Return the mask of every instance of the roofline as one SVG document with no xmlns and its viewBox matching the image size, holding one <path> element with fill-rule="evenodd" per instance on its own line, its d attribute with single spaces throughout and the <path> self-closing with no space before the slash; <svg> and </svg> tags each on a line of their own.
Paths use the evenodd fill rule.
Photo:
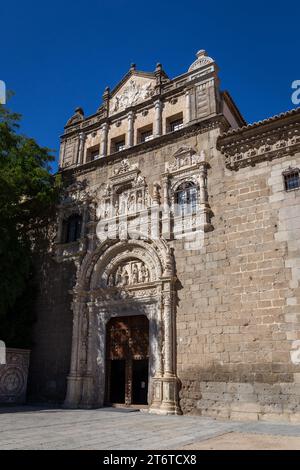
<svg viewBox="0 0 300 470">
<path fill-rule="evenodd" d="M 122 86 L 126 81 L 129 78 L 134 75 L 135 75 L 147 78 L 151 78 L 155 79 L 155 72 L 147 72 L 135 70 L 130 69 L 123 77 L 118 83 L 115 87 L 110 90 L 110 97 L 112 97 Z"/>
<path fill-rule="evenodd" d="M 226 103 L 232 112 L 239 123 L 242 127 L 247 126 L 247 123 L 236 104 L 231 95 L 227 90 L 226 90 L 221 93 Z"/>
<path fill-rule="evenodd" d="M 242 137 L 243 135 L 255 130 L 260 130 L 260 128 L 267 128 L 263 130 L 268 130 L 268 128 L 275 125 L 281 121 L 287 119 L 291 117 L 300 115 L 300 107 L 298 107 L 271 117 L 265 119 L 260 121 L 255 122 L 239 128 L 231 129 L 219 137 L 219 140 L 225 140 L 236 137 Z"/>
</svg>

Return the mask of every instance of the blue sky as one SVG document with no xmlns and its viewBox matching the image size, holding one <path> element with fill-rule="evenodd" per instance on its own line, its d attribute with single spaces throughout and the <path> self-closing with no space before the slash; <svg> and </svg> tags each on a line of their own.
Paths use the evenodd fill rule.
<svg viewBox="0 0 300 470">
<path fill-rule="evenodd" d="M 300 16 L 300 3 L 295 1 L 275 3 L 253 0 L 247 3 L 239 1 L 153 0 L 149 2 L 116 0 L 111 2 L 99 0 L 42 2 L 30 0 L 17 2 L 6 2 L 1 4 L 0 55 L 0 80 L 4 80 L 8 89 L 14 90 L 15 96 L 9 101 L 9 107 L 23 115 L 22 132 L 37 139 L 40 144 L 58 151 L 59 139 L 65 123 L 77 106 L 82 106 L 86 115 L 94 113 L 100 103 L 105 86 L 113 87 L 129 69 L 131 62 L 136 62 L 138 70 L 153 71 L 157 62 L 161 62 L 170 78 L 184 73 L 193 61 L 197 50 L 206 49 L 209 55 L 215 59 L 220 69 L 221 88 L 230 92 L 247 122 L 253 122 L 295 107 L 291 101 L 291 82 L 300 78 L 299 56 L 300 52 L 299 26 Z"/>
</svg>

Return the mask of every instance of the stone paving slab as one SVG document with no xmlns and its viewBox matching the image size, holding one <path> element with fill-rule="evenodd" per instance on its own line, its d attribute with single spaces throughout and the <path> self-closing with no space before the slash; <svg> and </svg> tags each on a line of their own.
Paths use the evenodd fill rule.
<svg viewBox="0 0 300 470">
<path fill-rule="evenodd" d="M 0 409 L 0 449 L 105 449 L 110 450 L 117 449 L 128 450 L 147 449 L 178 449 L 213 438 L 235 432 L 241 432 L 251 434 L 281 435 L 299 437 L 300 443 L 300 425 L 259 422 L 249 423 L 215 420 L 210 418 L 197 416 L 165 416 L 153 415 L 143 412 L 110 408 L 105 408 L 94 410 L 66 410 L 57 408 L 25 407 L 8 408 L 4 407 Z"/>
<path fill-rule="evenodd" d="M 211 438 L 201 442 L 199 442 L 181 447 L 180 450 L 238 450 L 263 450 L 300 450 L 300 438 L 292 436 L 285 436 L 262 434 L 238 433 L 233 432 L 224 434 L 215 438 Z"/>
</svg>

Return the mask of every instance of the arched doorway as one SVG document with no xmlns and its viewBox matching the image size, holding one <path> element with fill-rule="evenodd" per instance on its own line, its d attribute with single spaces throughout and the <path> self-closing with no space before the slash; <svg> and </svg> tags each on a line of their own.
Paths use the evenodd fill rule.
<svg viewBox="0 0 300 470">
<path fill-rule="evenodd" d="M 106 403 L 108 404 L 132 406 L 137 405 L 147 405 L 148 401 L 149 352 L 149 322 L 146 316 L 142 315 L 135 315 L 133 316 L 119 317 L 111 318 L 107 325 L 106 332 Z"/>
<path fill-rule="evenodd" d="M 129 404 L 139 401 L 145 402 L 145 391 L 148 387 L 147 400 L 150 413 L 169 414 L 181 414 L 178 397 L 179 383 L 176 373 L 176 310 L 174 261 L 172 254 L 164 240 L 130 240 L 105 241 L 88 254 L 81 263 L 73 296 L 73 330 L 71 362 L 65 406 L 70 408 L 77 407 L 90 408 L 103 406 L 106 401 L 115 402 L 122 401 Z M 132 339 L 132 326 L 137 321 L 136 317 L 143 318 L 144 326 L 138 325 L 144 332 L 148 331 L 148 356 L 144 353 L 139 358 L 131 352 L 126 358 L 110 356 L 110 364 L 107 363 L 107 333 L 111 331 L 109 325 L 113 324 L 117 327 L 116 321 L 122 321 L 124 325 L 116 330 L 131 330 L 124 336 Z M 117 390 L 116 377 L 123 377 L 121 389 L 125 392 L 117 396 L 111 396 L 107 389 Z M 130 361 L 148 361 L 148 384 L 146 380 L 147 363 L 135 362 L 132 371 L 128 373 Z M 113 372 L 107 372 L 107 366 L 115 368 Z M 143 393 L 134 383 L 140 383 Z M 126 339 L 127 349 L 131 339 Z M 126 362 L 113 363 L 119 359 Z M 125 320 L 134 316 L 135 320 Z M 133 389 L 128 391 L 125 387 Z"/>
</svg>

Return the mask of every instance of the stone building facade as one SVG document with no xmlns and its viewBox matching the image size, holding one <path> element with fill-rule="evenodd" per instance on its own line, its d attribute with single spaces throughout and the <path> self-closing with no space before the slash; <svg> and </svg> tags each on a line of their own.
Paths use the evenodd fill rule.
<svg viewBox="0 0 300 470">
<path fill-rule="evenodd" d="M 138 72 L 134 64 L 115 89 L 105 89 L 102 103 L 93 116 L 86 117 L 80 107 L 68 121 L 61 139 L 60 170 L 66 186 L 58 210 L 56 237 L 40 268 L 41 293 L 38 303 L 38 318 L 35 329 L 36 346 L 32 352 L 30 379 L 30 395 L 35 398 L 64 401 L 66 407 L 101 407 L 108 403 L 147 406 L 151 413 L 181 414 L 190 412 L 236 419 L 278 419 L 295 421 L 300 419 L 300 181 L 300 109 L 295 110 L 248 126 L 228 93 L 220 90 L 217 65 L 204 51 L 199 51 L 196 59 L 184 74 L 171 80 L 159 63 L 153 73 Z"/>
</svg>

